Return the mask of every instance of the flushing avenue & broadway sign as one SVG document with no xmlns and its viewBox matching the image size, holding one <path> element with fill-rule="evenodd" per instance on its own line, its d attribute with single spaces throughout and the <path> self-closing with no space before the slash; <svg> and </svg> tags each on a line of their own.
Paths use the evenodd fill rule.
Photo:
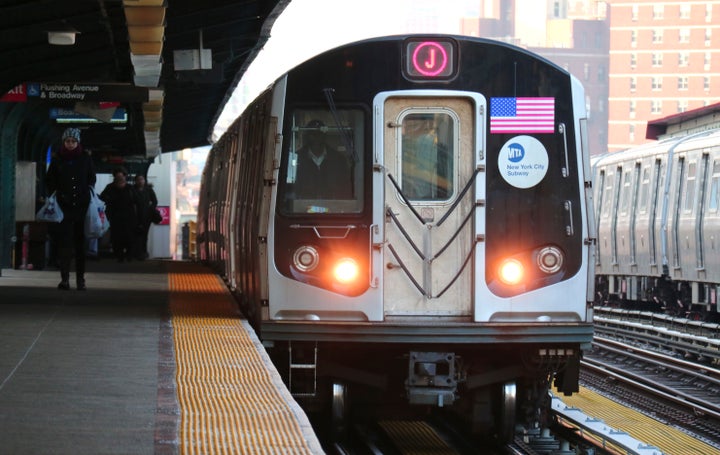
<svg viewBox="0 0 720 455">
<path fill-rule="evenodd" d="M 91 101 L 95 102 L 106 101 L 131 102 L 148 102 L 148 89 L 144 87 L 139 87 L 128 84 L 69 83 L 49 83 L 29 82 L 13 89 L 5 96 L 16 95 L 12 101 L 22 102 L 29 98 L 37 98 L 48 101 L 66 102 Z M 17 94 L 26 94 L 19 98 Z"/>
</svg>

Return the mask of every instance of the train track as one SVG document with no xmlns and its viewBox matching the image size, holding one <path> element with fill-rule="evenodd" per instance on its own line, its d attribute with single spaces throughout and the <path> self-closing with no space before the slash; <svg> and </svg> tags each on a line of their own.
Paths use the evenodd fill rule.
<svg viewBox="0 0 720 455">
<path fill-rule="evenodd" d="M 596 335 L 592 352 L 586 353 L 583 363 L 582 381 L 589 387 L 667 422 L 691 432 L 711 444 L 720 448 L 720 370 L 649 350 L 604 338 Z"/>
<path fill-rule="evenodd" d="M 620 453 L 611 449 L 602 448 L 602 445 L 622 447 L 622 443 L 613 440 L 611 436 L 598 435 L 596 430 L 582 423 L 585 419 L 581 419 L 570 427 L 568 419 L 558 419 L 558 423 L 551 428 L 526 430 L 517 434 L 513 441 L 503 443 L 493 440 L 484 440 L 475 438 L 462 430 L 450 419 L 435 416 L 416 420 L 381 420 L 376 422 L 358 423 L 354 424 L 347 438 L 341 441 L 324 444 L 330 455 L 401 455 L 425 454 L 442 455 L 475 455 L 479 453 L 490 455 L 539 455 L 544 454 L 603 455 Z"/>
</svg>

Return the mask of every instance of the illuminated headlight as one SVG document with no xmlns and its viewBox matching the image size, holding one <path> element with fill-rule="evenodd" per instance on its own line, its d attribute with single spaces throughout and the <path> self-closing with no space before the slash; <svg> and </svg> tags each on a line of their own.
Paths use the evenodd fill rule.
<svg viewBox="0 0 720 455">
<path fill-rule="evenodd" d="M 343 258 L 338 261 L 335 266 L 333 270 L 333 274 L 336 281 L 343 284 L 347 284 L 351 283 L 355 281 L 359 275 L 359 267 L 355 260 L 348 258 Z"/>
<path fill-rule="evenodd" d="M 311 246 L 302 246 L 297 249 L 293 255 L 293 264 L 298 271 L 305 272 L 309 272 L 315 269 L 319 263 L 319 255 L 316 249 Z"/>
<path fill-rule="evenodd" d="M 517 285 L 523 280 L 524 274 L 524 268 L 521 262 L 515 259 L 505 259 L 500 265 L 498 272 L 499 279 L 506 285 Z"/>
<path fill-rule="evenodd" d="M 541 271 L 547 274 L 552 274 L 558 272 L 562 267 L 564 258 L 562 252 L 557 248 L 553 246 L 548 246 L 539 251 L 537 258 L 537 265 Z"/>
</svg>

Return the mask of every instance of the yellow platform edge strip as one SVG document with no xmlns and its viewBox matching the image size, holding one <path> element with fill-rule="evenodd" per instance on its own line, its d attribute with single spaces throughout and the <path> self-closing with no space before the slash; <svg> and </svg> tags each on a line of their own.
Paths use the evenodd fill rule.
<svg viewBox="0 0 720 455">
<path fill-rule="evenodd" d="M 219 277 L 209 273 L 169 273 L 170 309 L 177 369 L 176 374 L 177 391 L 180 414 L 179 440 L 181 454 L 305 454 L 324 453 L 305 414 L 286 390 L 277 372 L 248 323 L 237 314 L 233 299 Z"/>
<path fill-rule="evenodd" d="M 715 454 L 719 453 L 717 449 L 676 428 L 613 401 L 585 387 L 581 387 L 580 392 L 568 397 L 554 391 L 560 400 L 568 406 L 576 407 L 589 416 L 603 420 L 609 427 L 626 432 L 631 436 L 647 444 L 655 446 L 665 454 L 676 455 L 690 455 L 695 454 L 702 455 Z"/>
</svg>

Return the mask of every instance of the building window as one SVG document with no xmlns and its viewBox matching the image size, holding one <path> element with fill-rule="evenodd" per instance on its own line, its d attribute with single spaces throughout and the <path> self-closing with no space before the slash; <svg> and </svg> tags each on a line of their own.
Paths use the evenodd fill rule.
<svg viewBox="0 0 720 455">
<path fill-rule="evenodd" d="M 689 53 L 687 52 L 680 52 L 678 55 L 678 66 L 683 67 L 684 67 L 688 66 L 689 62 Z"/>
<path fill-rule="evenodd" d="M 603 99 L 599 99 L 597 103 L 598 112 L 603 113 L 601 112 L 605 112 L 605 103 Z"/>
<path fill-rule="evenodd" d="M 636 114 L 636 101 L 634 100 L 630 100 L 629 107 L 629 117 L 631 118 L 635 118 Z"/>
<path fill-rule="evenodd" d="M 663 54 L 661 53 L 653 53 L 652 56 L 652 66 L 657 67 L 662 66 L 663 60 Z"/>
<path fill-rule="evenodd" d="M 708 3 L 707 5 L 706 3 L 706 9 L 705 16 L 706 22 L 711 22 L 712 18 L 712 4 Z"/>
<path fill-rule="evenodd" d="M 705 52 L 704 59 L 704 68 L 705 70 L 709 70 L 710 69 L 711 61 L 711 53 L 709 52 Z"/>
<path fill-rule="evenodd" d="M 589 63 L 585 63 L 583 68 L 584 80 L 587 81 L 589 80 L 590 67 Z"/>
<path fill-rule="evenodd" d="M 652 77 L 651 82 L 652 90 L 655 91 L 662 90 L 662 77 Z"/>
<path fill-rule="evenodd" d="M 652 100 L 651 103 L 651 113 L 654 114 L 658 114 L 662 113 L 662 101 L 660 100 Z"/>
<path fill-rule="evenodd" d="M 606 82 L 606 78 L 607 78 L 605 69 L 604 65 L 599 65 L 597 71 L 597 81 L 601 83 Z"/>
<path fill-rule="evenodd" d="M 679 100 L 677 106 L 677 112 L 679 113 L 686 112 L 688 109 L 688 101 L 686 100 Z"/>
<path fill-rule="evenodd" d="M 632 5 L 631 16 L 631 20 L 633 21 L 637 21 L 638 19 L 638 5 L 634 5 L 636 4 Z"/>
<path fill-rule="evenodd" d="M 704 89 L 705 91 L 709 91 L 710 89 L 710 77 L 706 76 L 704 78 Z"/>
<path fill-rule="evenodd" d="M 630 77 L 630 90 L 631 92 L 635 92 L 636 90 L 636 77 Z"/>
<path fill-rule="evenodd" d="M 637 56 L 635 53 L 631 53 L 630 56 L 630 66 L 631 68 L 635 68 L 637 64 Z"/>
<path fill-rule="evenodd" d="M 680 18 L 683 19 L 689 19 L 690 15 L 691 5 L 686 3 L 684 3 L 680 5 Z"/>
<path fill-rule="evenodd" d="M 653 20 L 659 20 L 663 19 L 664 13 L 664 5 L 653 5 Z"/>
<path fill-rule="evenodd" d="M 688 43 L 690 40 L 690 29 L 686 28 L 681 28 L 679 31 L 679 42 L 682 43 Z"/>
<path fill-rule="evenodd" d="M 630 126 L 629 124 L 629 138 L 630 142 L 634 142 L 635 140 L 635 125 L 631 124 Z"/>
<path fill-rule="evenodd" d="M 637 45 L 637 32 L 636 30 L 632 30 L 631 33 L 631 47 L 636 47 Z"/>
<path fill-rule="evenodd" d="M 678 90 L 688 90 L 688 77 L 686 76 L 682 76 L 678 77 Z"/>
<path fill-rule="evenodd" d="M 706 46 L 710 46 L 712 37 L 712 29 L 708 28 L 705 31 L 705 44 Z"/>
<path fill-rule="evenodd" d="M 652 35 L 652 42 L 656 44 L 659 44 L 663 42 L 663 31 L 661 30 L 653 30 Z"/>
</svg>

